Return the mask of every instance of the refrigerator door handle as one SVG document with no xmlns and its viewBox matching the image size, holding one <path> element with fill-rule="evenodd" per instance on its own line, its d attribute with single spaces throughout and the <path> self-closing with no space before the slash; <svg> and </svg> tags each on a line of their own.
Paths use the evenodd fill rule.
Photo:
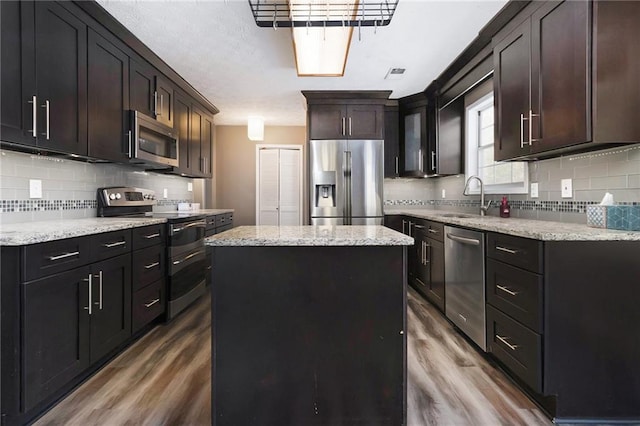
<svg viewBox="0 0 640 426">
<path fill-rule="evenodd" d="M 344 168 L 345 186 L 344 190 L 345 194 L 345 225 L 351 225 L 351 219 L 352 214 L 351 203 L 351 184 L 352 160 L 350 151 L 344 151 Z"/>
</svg>

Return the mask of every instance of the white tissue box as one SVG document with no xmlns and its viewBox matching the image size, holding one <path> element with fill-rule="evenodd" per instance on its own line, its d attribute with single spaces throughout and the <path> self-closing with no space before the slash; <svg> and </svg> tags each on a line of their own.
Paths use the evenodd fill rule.
<svg viewBox="0 0 640 426">
<path fill-rule="evenodd" d="M 607 228 L 607 206 L 597 205 L 587 206 L 587 225 L 591 227 L 600 228 Z"/>
</svg>

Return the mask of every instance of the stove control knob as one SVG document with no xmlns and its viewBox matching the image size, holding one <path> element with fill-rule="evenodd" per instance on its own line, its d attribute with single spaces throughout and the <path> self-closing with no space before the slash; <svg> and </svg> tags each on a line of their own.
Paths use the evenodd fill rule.
<svg viewBox="0 0 640 426">
<path fill-rule="evenodd" d="M 109 199 L 111 200 L 115 200 L 116 198 L 115 194 L 111 193 L 110 195 L 109 193 Z"/>
<path fill-rule="evenodd" d="M 148 197 L 152 200 L 155 200 L 155 195 L 151 195 Z"/>
<path fill-rule="evenodd" d="M 118 200 L 122 198 L 120 197 L 122 197 L 120 193 L 116 193 L 115 197 L 117 198 L 115 199 L 119 199 Z"/>
</svg>

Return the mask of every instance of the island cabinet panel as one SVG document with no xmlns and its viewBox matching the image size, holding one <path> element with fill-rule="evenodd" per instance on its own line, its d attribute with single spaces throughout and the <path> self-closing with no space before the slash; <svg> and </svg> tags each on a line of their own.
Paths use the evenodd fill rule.
<svg viewBox="0 0 640 426">
<path fill-rule="evenodd" d="M 214 425 L 397 425 L 406 424 L 406 292 L 404 246 L 384 247 L 214 247 L 212 298 L 212 420 Z"/>
</svg>

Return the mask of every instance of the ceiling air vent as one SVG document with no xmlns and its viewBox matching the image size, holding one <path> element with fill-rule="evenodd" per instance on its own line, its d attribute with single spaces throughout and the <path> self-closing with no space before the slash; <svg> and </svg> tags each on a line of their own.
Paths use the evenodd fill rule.
<svg viewBox="0 0 640 426">
<path fill-rule="evenodd" d="M 405 68 L 390 68 L 388 72 L 385 77 L 385 79 L 392 80 L 397 80 L 402 78 L 406 70 Z"/>
</svg>

